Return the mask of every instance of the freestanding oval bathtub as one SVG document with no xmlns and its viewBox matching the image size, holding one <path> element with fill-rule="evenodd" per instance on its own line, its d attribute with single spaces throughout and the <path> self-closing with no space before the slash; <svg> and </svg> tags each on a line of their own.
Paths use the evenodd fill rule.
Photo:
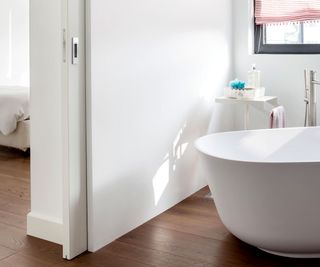
<svg viewBox="0 0 320 267">
<path fill-rule="evenodd" d="M 208 181 L 219 214 L 223 222 L 230 232 L 243 241 L 271 253 L 282 256 L 308 258 L 320 257 L 320 127 L 313 128 L 293 128 L 270 130 L 261 130 L 223 133 L 214 134 L 200 138 L 196 142 L 196 148 L 201 152 L 208 174 Z"/>
</svg>

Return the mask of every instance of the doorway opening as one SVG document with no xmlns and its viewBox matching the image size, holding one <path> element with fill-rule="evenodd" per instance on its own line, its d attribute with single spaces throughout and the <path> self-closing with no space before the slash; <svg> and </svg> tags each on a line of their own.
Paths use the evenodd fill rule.
<svg viewBox="0 0 320 267">
<path fill-rule="evenodd" d="M 0 4 L 0 144 L 0 262 L 5 261 L 11 263 L 21 257 L 34 258 L 27 253 L 32 252 L 32 248 L 41 249 L 41 255 L 37 255 L 38 261 L 53 254 L 69 259 L 86 250 L 86 194 L 85 123 L 85 75 L 84 0 L 63 0 L 59 1 L 45 0 L 3 0 Z M 78 62 L 71 61 L 75 47 L 71 41 L 78 37 L 77 51 Z"/>
<path fill-rule="evenodd" d="M 29 95 L 30 91 L 30 69 L 29 64 L 30 60 L 29 51 L 29 0 L 3 0 L 0 4 L 0 113 L 0 226 L 0 259 L 9 255 L 13 254 L 24 246 L 26 242 L 27 215 L 30 211 L 30 103 Z"/>
</svg>

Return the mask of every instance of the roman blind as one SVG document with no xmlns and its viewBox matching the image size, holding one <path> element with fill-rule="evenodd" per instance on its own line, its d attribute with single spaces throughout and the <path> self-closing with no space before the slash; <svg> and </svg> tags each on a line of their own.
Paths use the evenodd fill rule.
<svg viewBox="0 0 320 267">
<path fill-rule="evenodd" d="M 255 0 L 255 17 L 257 25 L 268 24 L 284 23 L 293 22 L 298 22 L 315 21 L 320 20 L 320 0 Z"/>
</svg>

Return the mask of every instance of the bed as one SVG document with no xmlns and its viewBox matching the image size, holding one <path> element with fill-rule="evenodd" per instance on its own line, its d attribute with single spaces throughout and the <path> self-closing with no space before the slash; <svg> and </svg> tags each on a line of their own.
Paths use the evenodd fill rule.
<svg viewBox="0 0 320 267">
<path fill-rule="evenodd" d="M 29 88 L 25 87 L 15 86 L 0 86 L 0 146 L 4 146 L 11 147 L 25 151 L 30 148 L 30 121 Z"/>
</svg>

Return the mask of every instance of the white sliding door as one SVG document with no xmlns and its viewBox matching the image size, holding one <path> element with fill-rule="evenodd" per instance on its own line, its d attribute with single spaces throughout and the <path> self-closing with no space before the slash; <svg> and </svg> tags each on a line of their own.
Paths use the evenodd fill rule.
<svg viewBox="0 0 320 267">
<path fill-rule="evenodd" d="M 86 189 L 86 163 L 85 74 L 85 0 L 30 0 L 30 33 L 31 109 L 31 211 L 28 217 L 28 234 L 46 240 L 63 245 L 63 258 L 70 259 L 87 250 L 87 212 Z"/>
<path fill-rule="evenodd" d="M 64 114 L 68 115 L 64 117 L 65 137 L 64 154 L 65 158 L 64 172 L 63 213 L 64 236 L 63 253 L 64 258 L 71 259 L 87 250 L 87 210 L 86 187 L 86 122 L 85 99 L 85 75 L 86 77 L 85 62 L 85 0 L 65 0 L 64 7 L 67 13 L 63 22 L 64 46 L 64 76 L 66 87 L 64 91 Z"/>
</svg>

